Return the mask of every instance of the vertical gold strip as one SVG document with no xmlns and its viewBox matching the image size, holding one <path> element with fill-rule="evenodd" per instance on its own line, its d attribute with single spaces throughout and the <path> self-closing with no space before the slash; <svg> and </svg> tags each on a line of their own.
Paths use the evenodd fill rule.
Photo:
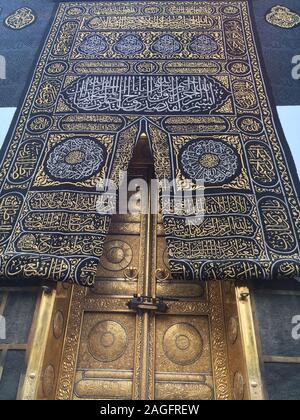
<svg viewBox="0 0 300 420">
<path fill-rule="evenodd" d="M 36 322 L 34 326 L 34 335 L 31 343 L 30 344 L 30 351 L 28 356 L 28 360 L 24 382 L 20 389 L 18 399 L 25 400 L 35 400 L 37 396 L 37 392 L 41 377 L 43 362 L 49 331 L 56 294 L 56 290 L 52 290 L 51 293 L 43 291 L 41 296 Z"/>
<path fill-rule="evenodd" d="M 141 389 L 141 400 L 149 400 L 153 399 L 153 377 L 154 373 L 151 369 L 152 364 L 152 360 L 148 360 L 154 356 L 150 350 L 153 343 L 151 343 L 153 331 L 151 331 L 151 326 L 153 327 L 151 320 L 152 314 L 145 312 L 143 315 L 143 341 L 142 358 L 141 381 L 140 385 Z M 150 180 L 151 178 L 149 173 L 147 173 L 147 178 L 149 190 L 148 191 L 148 213 L 146 217 L 147 222 L 146 245 L 145 277 L 144 282 L 144 296 L 150 296 L 152 291 L 152 284 L 151 280 L 152 272 L 152 252 L 153 224 L 153 218 L 151 212 L 151 201 Z"/>
<path fill-rule="evenodd" d="M 236 297 L 241 329 L 241 334 L 245 356 L 245 360 L 249 384 L 250 400 L 264 400 L 265 396 L 260 366 L 259 356 L 256 336 L 252 311 L 250 292 L 248 287 L 236 287 Z"/>
<path fill-rule="evenodd" d="M 226 331 L 224 313 L 224 306 L 222 294 L 222 287 L 220 282 L 216 281 L 211 281 L 208 286 L 210 315 L 209 319 L 210 324 L 211 344 L 212 363 L 213 371 L 215 400 L 232 400 L 232 392 L 230 380 L 226 339 Z"/>
<path fill-rule="evenodd" d="M 80 342 L 82 325 L 84 313 L 84 309 L 85 297 L 87 292 L 85 287 L 74 285 L 72 287 L 71 302 L 66 323 L 67 326 L 65 334 L 61 361 L 55 400 L 72 400 L 73 396 L 74 379 L 76 374 L 76 370 L 78 354 Z"/>
</svg>

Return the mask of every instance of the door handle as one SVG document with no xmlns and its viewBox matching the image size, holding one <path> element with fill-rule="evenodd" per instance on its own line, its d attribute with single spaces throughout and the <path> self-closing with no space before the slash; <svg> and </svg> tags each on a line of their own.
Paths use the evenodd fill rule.
<svg viewBox="0 0 300 420">
<path fill-rule="evenodd" d="M 156 280 L 161 281 L 165 281 L 169 279 L 170 279 L 171 275 L 169 271 L 166 269 L 164 269 L 158 268 L 155 273 L 156 279 Z"/>
<path fill-rule="evenodd" d="M 138 269 L 135 267 L 130 267 L 124 270 L 124 276 L 126 280 L 133 281 L 138 279 L 138 274 L 139 276 Z"/>
</svg>

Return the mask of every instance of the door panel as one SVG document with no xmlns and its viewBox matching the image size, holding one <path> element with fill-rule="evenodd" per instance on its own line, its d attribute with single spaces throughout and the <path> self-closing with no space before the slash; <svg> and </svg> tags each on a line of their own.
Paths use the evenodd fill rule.
<svg viewBox="0 0 300 420">
<path fill-rule="evenodd" d="M 208 317 L 202 317 L 167 315 L 157 316 L 156 323 L 156 352 L 155 375 L 155 399 L 213 399 L 213 376 L 211 360 L 211 345 L 209 335 L 209 322 Z"/>
<path fill-rule="evenodd" d="M 121 398 L 130 399 L 132 394 L 135 345 L 135 318 L 134 314 L 94 313 L 85 313 L 83 321 L 76 376 L 74 390 L 74 397 L 78 399 L 95 398 L 100 399 L 113 398 L 117 399 Z"/>
</svg>

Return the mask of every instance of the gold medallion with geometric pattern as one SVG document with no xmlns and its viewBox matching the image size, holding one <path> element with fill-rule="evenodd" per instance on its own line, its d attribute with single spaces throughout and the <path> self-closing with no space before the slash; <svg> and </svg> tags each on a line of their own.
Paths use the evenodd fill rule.
<svg viewBox="0 0 300 420">
<path fill-rule="evenodd" d="M 102 267 L 110 271 L 116 271 L 123 270 L 128 267 L 132 260 L 133 254 L 132 248 L 125 242 L 120 240 L 110 241 L 105 244 L 103 254 L 101 261 Z"/>
<path fill-rule="evenodd" d="M 127 336 L 126 332 L 122 326 L 118 323 L 114 321 L 106 320 L 108 321 L 102 321 L 95 325 L 95 326 L 91 331 L 88 338 L 89 350 L 92 356 L 97 360 L 104 362 L 110 362 L 114 361 L 118 359 L 122 356 L 125 351 L 127 347 Z"/>
<path fill-rule="evenodd" d="M 166 355 L 173 363 L 184 366 L 193 364 L 201 357 L 203 350 L 203 340 L 200 333 L 196 328 L 191 325 L 187 323 L 179 323 L 171 326 L 166 332 L 163 341 L 163 348 Z"/>
</svg>

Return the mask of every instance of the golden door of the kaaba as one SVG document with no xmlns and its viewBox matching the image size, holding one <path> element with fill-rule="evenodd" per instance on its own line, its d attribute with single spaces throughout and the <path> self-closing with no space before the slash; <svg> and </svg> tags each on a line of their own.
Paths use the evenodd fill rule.
<svg viewBox="0 0 300 420">
<path fill-rule="evenodd" d="M 163 226 L 157 216 L 149 215 L 130 214 L 115 216 L 107 240 L 95 288 L 89 289 L 78 287 L 59 287 L 53 312 L 53 326 L 50 330 L 38 394 L 39 399 L 160 399 L 247 399 L 249 391 L 241 338 L 234 285 L 215 282 L 204 284 L 172 280 L 168 270 L 168 261 Z M 152 166 L 136 158 L 131 167 L 134 176 L 150 180 L 152 174 Z M 65 331 L 62 335 L 63 318 L 67 318 Z M 137 296 L 147 297 L 139 300 Z M 131 310 L 127 305 L 131 301 Z"/>
</svg>

